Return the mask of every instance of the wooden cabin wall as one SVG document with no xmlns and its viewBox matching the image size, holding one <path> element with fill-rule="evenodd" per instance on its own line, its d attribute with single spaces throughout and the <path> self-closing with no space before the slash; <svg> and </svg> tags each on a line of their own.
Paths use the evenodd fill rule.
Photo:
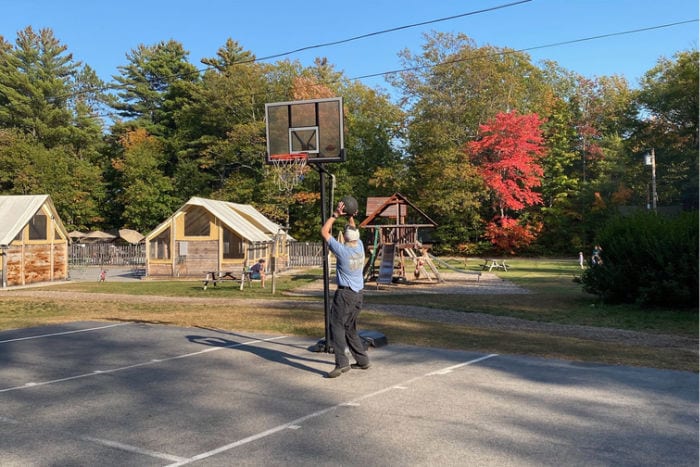
<svg viewBox="0 0 700 467">
<path fill-rule="evenodd" d="M 176 241 L 175 277 L 195 277 L 204 276 L 206 271 L 219 271 L 219 240 L 204 240 L 202 241 Z"/>
<path fill-rule="evenodd" d="M 169 276 L 173 276 L 172 265 L 171 263 L 161 263 L 150 261 L 146 264 L 148 264 L 148 268 L 147 272 L 148 276 L 156 277 Z"/>
<path fill-rule="evenodd" d="M 53 269 L 53 281 L 67 279 L 69 273 L 68 268 L 68 244 L 67 243 L 55 243 L 53 246 L 53 261 L 52 265 Z"/>
<path fill-rule="evenodd" d="M 6 282 L 7 286 L 29 285 L 28 284 L 61 280 L 65 280 L 68 274 L 67 261 L 67 243 L 58 243 L 53 245 L 49 244 L 14 244 L 9 246 L 6 251 L 6 269 L 7 275 Z"/>
<path fill-rule="evenodd" d="M 7 272 L 6 285 L 9 286 L 24 285 L 23 266 L 23 245 L 10 245 L 5 252 L 6 258 L 6 274 Z"/>
</svg>

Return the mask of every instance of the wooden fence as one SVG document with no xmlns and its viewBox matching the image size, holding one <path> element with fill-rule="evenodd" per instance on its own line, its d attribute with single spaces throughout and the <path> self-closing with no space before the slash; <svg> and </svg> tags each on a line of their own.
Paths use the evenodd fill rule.
<svg viewBox="0 0 700 467">
<path fill-rule="evenodd" d="M 107 243 L 94 243 L 90 244 L 70 244 L 69 249 L 69 266 L 145 266 L 145 244 L 129 245 L 122 245 Z M 289 258 L 287 265 L 280 265 L 284 269 L 288 268 L 311 267 L 321 266 L 323 262 L 322 244 L 318 242 L 290 242 L 288 246 Z M 257 258 L 262 257 L 267 246 L 267 242 L 253 243 L 248 250 L 248 261 L 251 265 Z"/>
<path fill-rule="evenodd" d="M 145 244 L 128 244 L 96 243 L 84 244 L 74 243 L 69 246 L 69 265 L 74 266 L 145 266 Z"/>
<path fill-rule="evenodd" d="M 323 254 L 322 243 L 318 242 L 289 242 L 289 268 L 309 267 L 322 266 L 323 262 Z"/>
</svg>

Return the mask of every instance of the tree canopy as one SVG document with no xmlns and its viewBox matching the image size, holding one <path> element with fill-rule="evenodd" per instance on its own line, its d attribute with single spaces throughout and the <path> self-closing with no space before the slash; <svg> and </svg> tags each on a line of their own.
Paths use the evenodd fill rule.
<svg viewBox="0 0 700 467">
<path fill-rule="evenodd" d="M 316 240 L 320 213 L 319 178 L 310 171 L 294 193 L 279 192 L 265 163 L 265 103 L 336 96 L 343 96 L 347 162 L 329 167 L 336 181 L 336 195 L 352 193 L 362 203 L 371 196 L 388 196 L 399 190 L 440 224 L 434 236 L 437 251 L 473 253 L 496 247 L 511 253 L 528 249 L 553 253 L 578 251 L 590 245 L 602 221 L 632 207 L 644 208 L 649 190 L 649 173 L 640 160 L 652 147 L 657 155 L 659 204 L 697 210 L 698 188 L 698 51 L 692 50 L 661 58 L 634 89 L 620 76 L 585 78 L 550 62 L 535 64 L 526 53 L 487 45 L 479 46 L 464 34 L 428 33 L 421 51 L 400 50 L 405 68 L 388 76 L 395 94 L 350 80 L 323 56 L 306 68 L 297 61 L 257 62 L 255 54 L 230 38 L 209 57 L 196 57 L 201 66 L 194 66 L 184 45 L 173 39 L 131 49 L 110 85 L 101 81 L 90 66 L 76 61 L 50 29 L 35 31 L 29 27 L 19 32 L 13 44 L 0 37 L 0 193 L 50 193 L 68 229 L 127 227 L 149 231 L 192 195 L 252 204 L 283 226 L 289 223 L 290 234 L 300 240 Z"/>
</svg>

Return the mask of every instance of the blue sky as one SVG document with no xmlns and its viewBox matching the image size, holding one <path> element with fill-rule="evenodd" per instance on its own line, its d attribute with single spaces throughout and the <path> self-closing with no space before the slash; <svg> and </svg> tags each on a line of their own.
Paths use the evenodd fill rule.
<svg viewBox="0 0 700 467">
<path fill-rule="evenodd" d="M 172 0 L 0 0 L 0 36 L 13 43 L 18 31 L 30 25 L 35 28 L 49 27 L 76 59 L 88 64 L 107 82 L 118 72 L 117 67 L 127 63 L 126 54 L 140 44 L 151 45 L 163 40 L 176 39 L 190 52 L 190 61 L 200 66 L 199 59 L 213 56 L 229 37 L 260 57 L 379 31 L 514 3 L 519 0 L 433 0 L 380 0 L 345 2 L 322 0 L 272 0 L 268 1 L 206 0 L 194 1 Z M 320 48 L 287 56 L 309 66 L 317 56 L 324 56 L 350 79 L 400 69 L 399 51 L 406 48 L 417 54 L 424 42 L 424 33 L 436 31 L 468 34 L 477 44 L 524 49 L 562 42 L 698 19 L 698 0 L 533 0 L 501 9 L 379 35 L 339 45 Z M 671 57 L 676 51 L 698 48 L 698 22 L 572 44 L 528 51 L 534 61 L 553 60 L 568 69 L 589 77 L 617 74 L 626 77 L 632 87 L 637 86 L 639 78 L 662 56 Z M 366 85 L 389 88 L 383 77 L 362 79 Z"/>
</svg>

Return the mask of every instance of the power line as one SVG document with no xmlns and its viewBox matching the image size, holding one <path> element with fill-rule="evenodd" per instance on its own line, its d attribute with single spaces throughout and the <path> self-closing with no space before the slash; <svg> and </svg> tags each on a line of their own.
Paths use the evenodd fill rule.
<svg viewBox="0 0 700 467">
<path fill-rule="evenodd" d="M 415 71 L 423 69 L 428 69 L 467 61 L 488 56 L 502 56 L 534 50 L 554 47 L 595 40 L 611 37 L 626 35 L 661 29 L 700 21 L 697 19 L 693 19 L 642 28 L 640 28 L 597 35 L 553 43 L 535 46 L 519 49 L 505 50 L 498 52 L 489 53 L 473 57 L 461 58 L 427 65 L 423 65 L 376 73 L 347 78 L 349 80 L 356 80 L 360 81 L 365 79 L 396 74 L 409 71 Z M 236 98 L 261 95 L 263 93 L 255 93 L 251 94 L 243 94 L 232 96 Z M 317 86 L 321 83 L 316 83 L 307 85 L 309 87 Z"/>
<path fill-rule="evenodd" d="M 506 50 L 489 54 L 493 56 L 505 55 L 567 45 L 612 37 L 632 34 L 667 28 L 700 21 L 696 18 L 694 19 L 681 21 L 659 25 L 591 36 L 541 45 L 533 46 L 520 49 Z M 370 74 L 362 75 L 356 77 L 348 78 L 350 80 L 360 80 L 405 72 L 431 68 L 468 61 L 477 57 L 467 57 L 469 58 L 456 59 L 429 65 L 424 65 Z M 306 47 L 298 50 L 304 50 L 324 46 L 324 45 Z M 242 94 L 233 97 L 244 97 L 257 94 Z M 475 12 L 454 16 L 457 17 L 463 16 L 476 13 Z M 499 7 L 511 6 L 515 4 L 509 4 Z M 295 52 L 288 52 L 284 54 L 290 54 Z M 354 40 L 354 39 L 343 40 L 345 41 Z M 235 62 L 237 64 L 246 62 Z M 426 22 L 419 24 L 426 24 Z"/>
<path fill-rule="evenodd" d="M 442 18 L 415 23 L 360 35 L 344 39 L 300 48 L 290 51 L 255 59 L 249 61 L 262 61 L 289 55 L 304 51 L 351 42 L 375 36 L 426 25 L 441 22 L 488 12 L 511 7 L 530 2 L 533 0 L 522 0 L 489 8 L 488 8 Z M 246 63 L 244 62 L 236 62 L 239 63 Z"/>
<path fill-rule="evenodd" d="M 499 5 L 492 7 L 425 21 L 391 28 L 355 36 L 348 38 L 324 43 L 307 46 L 290 51 L 278 53 L 264 57 L 247 59 L 232 63 L 229 65 L 240 65 L 258 62 L 286 56 L 301 52 L 355 41 L 371 37 L 416 27 L 431 24 L 442 22 L 511 7 L 530 2 L 533 0 L 520 0 L 518 1 Z M 66 96 L 68 98 L 92 91 L 105 91 L 121 89 L 118 85 L 106 83 L 105 86 L 95 89 L 83 90 L 74 92 Z M 210 65 L 193 71 L 170 75 L 168 78 L 182 78 L 193 75 L 202 73 L 215 67 Z"/>
<path fill-rule="evenodd" d="M 507 55 L 522 52 L 560 46 L 618 36 L 626 35 L 660 29 L 686 24 L 699 21 L 699 19 L 693 19 L 660 25 L 617 32 L 598 35 L 582 38 L 530 47 L 515 50 L 507 50 L 486 55 Z M 396 70 L 364 75 L 348 79 L 355 80 L 361 80 L 376 77 L 429 68 L 472 60 L 477 57 L 469 57 L 467 58 L 451 60 L 434 64 L 411 67 Z"/>
<path fill-rule="evenodd" d="M 688 20 L 680 21 L 642 28 L 632 29 L 597 35 L 540 45 L 533 46 L 515 50 L 506 50 L 489 54 L 493 56 L 505 55 L 567 45 L 619 36 L 634 34 L 698 22 L 698 18 Z M 427 69 L 473 60 L 478 57 L 469 57 L 450 60 L 434 64 L 403 68 L 396 70 L 386 71 L 353 77 L 347 79 L 361 81 L 366 79 L 412 71 Z M 259 93 L 243 94 L 234 96 L 234 98 L 251 96 L 261 94 Z M 312 48 L 321 47 L 328 44 L 318 44 L 320 45 L 306 47 L 297 50 L 304 50 Z M 115 112 L 111 112 L 107 115 L 101 114 L 95 115 L 95 117 L 113 115 Z M 452 17 L 451 18 L 473 14 L 476 12 L 472 12 Z M 108 85 L 101 89 L 105 90 L 113 88 L 112 85 Z M 400 28 L 406 28 L 412 26 L 404 26 Z M 354 39 L 348 39 L 343 41 L 356 40 Z M 295 51 L 284 53 L 291 54 Z M 246 62 L 235 62 L 237 64 Z M 505 8 L 504 4 L 501 8 Z M 363 36 L 355 36 L 359 38 Z M 426 24 L 426 22 L 419 24 Z"/>
<path fill-rule="evenodd" d="M 262 57 L 257 57 L 239 61 L 229 64 L 232 65 L 240 65 L 265 61 L 286 56 L 305 51 L 347 43 L 367 38 L 420 26 L 442 22 L 497 10 L 531 2 L 533 0 L 521 0 L 515 2 L 499 5 L 493 7 L 426 21 L 391 28 L 364 34 L 334 41 L 307 46 L 292 50 Z M 197 74 L 213 68 L 212 65 L 196 70 Z M 174 75 L 174 77 L 180 77 L 195 73 L 195 72 L 178 75 Z"/>
</svg>

